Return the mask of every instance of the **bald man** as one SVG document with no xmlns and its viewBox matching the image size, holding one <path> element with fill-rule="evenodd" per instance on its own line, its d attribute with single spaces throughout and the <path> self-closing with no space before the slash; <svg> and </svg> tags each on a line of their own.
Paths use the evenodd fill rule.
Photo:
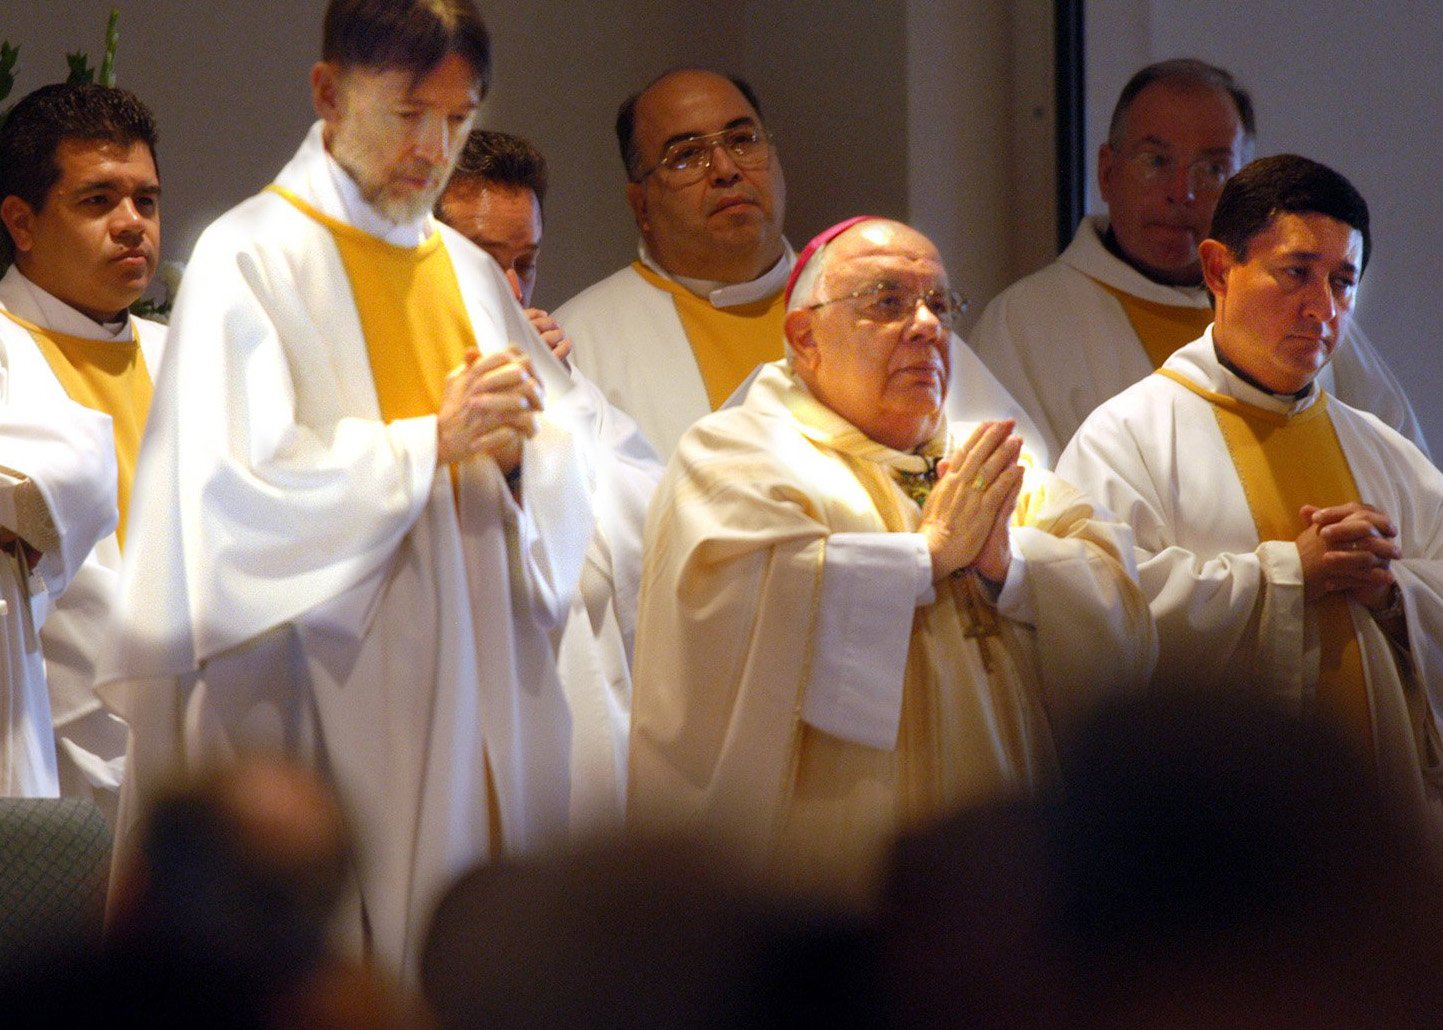
<svg viewBox="0 0 1443 1030">
<path fill-rule="evenodd" d="M 787 877 L 824 890 L 866 893 L 878 852 L 898 829 L 955 805 L 1033 790 L 1052 772 L 1055 724 L 1105 691 L 1147 681 L 1154 651 L 1150 618 L 1136 583 L 1130 534 L 1071 487 L 1033 465 L 1010 421 L 950 424 L 942 405 L 951 369 L 949 336 L 961 305 L 931 241 L 903 224 L 866 218 L 835 226 L 806 249 L 788 292 L 787 358 L 764 366 L 741 405 L 704 418 L 682 438 L 652 505 L 647 529 L 635 676 L 629 817 L 640 826 L 703 828 L 737 838 L 743 849 Z"/>
</svg>

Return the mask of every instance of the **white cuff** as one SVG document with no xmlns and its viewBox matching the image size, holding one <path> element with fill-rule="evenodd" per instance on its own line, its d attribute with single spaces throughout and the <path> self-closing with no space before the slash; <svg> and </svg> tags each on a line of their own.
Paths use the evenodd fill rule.
<svg viewBox="0 0 1443 1030">
<path fill-rule="evenodd" d="M 828 537 L 812 669 L 803 708 L 803 719 L 814 728 L 855 743 L 884 750 L 895 749 L 900 720 L 904 675 L 915 609 L 931 591 L 931 561 L 923 539 L 917 533 L 835 533 Z"/>
</svg>

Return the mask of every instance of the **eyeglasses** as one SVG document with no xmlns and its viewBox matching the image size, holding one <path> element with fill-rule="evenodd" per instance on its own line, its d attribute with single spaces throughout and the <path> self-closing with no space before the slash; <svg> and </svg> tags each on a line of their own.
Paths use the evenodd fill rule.
<svg viewBox="0 0 1443 1030">
<path fill-rule="evenodd" d="M 1219 194 L 1228 180 L 1238 170 L 1235 161 L 1230 157 L 1203 158 L 1187 166 L 1187 183 L 1190 193 L 1195 196 L 1213 196 Z M 1142 150 L 1127 159 L 1127 165 L 1137 180 L 1145 184 L 1152 184 L 1161 179 L 1169 179 L 1174 175 L 1177 163 L 1172 157 L 1155 151 Z"/>
<path fill-rule="evenodd" d="M 711 167 L 713 153 L 718 146 L 724 147 L 733 163 L 740 168 L 753 169 L 766 167 L 770 157 L 771 135 L 755 125 L 741 125 L 712 133 L 690 137 L 671 143 L 663 153 L 657 165 L 636 176 L 633 181 L 640 182 L 653 173 L 660 173 L 660 177 L 670 186 L 681 187 L 699 181 Z"/>
<path fill-rule="evenodd" d="M 807 310 L 815 310 L 830 304 L 846 301 L 854 302 L 859 313 L 870 320 L 882 324 L 890 325 L 904 321 L 914 316 L 918 303 L 924 304 L 942 326 L 949 331 L 955 328 L 955 323 L 967 309 L 969 303 L 955 289 L 918 291 L 905 289 L 890 283 L 878 283 L 850 294 L 809 305 Z"/>
</svg>

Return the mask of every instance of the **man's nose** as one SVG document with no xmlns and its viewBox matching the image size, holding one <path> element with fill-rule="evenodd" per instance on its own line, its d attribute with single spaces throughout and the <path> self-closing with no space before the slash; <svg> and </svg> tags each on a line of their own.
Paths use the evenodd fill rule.
<svg viewBox="0 0 1443 1030">
<path fill-rule="evenodd" d="M 948 329 L 922 297 L 918 297 L 914 302 L 914 309 L 911 324 L 913 333 L 922 334 L 930 338 L 945 338 L 948 334 Z"/>
<path fill-rule="evenodd" d="M 449 162 L 454 141 L 450 123 L 446 117 L 438 115 L 423 117 L 414 151 L 431 165 L 443 165 Z"/>
<path fill-rule="evenodd" d="M 1302 308 L 1302 313 L 1306 318 L 1315 320 L 1320 324 L 1331 322 L 1338 314 L 1338 304 L 1330 282 L 1326 276 L 1319 276 L 1309 281 L 1305 289 Z"/>
<path fill-rule="evenodd" d="M 142 233 L 145 225 L 145 218 L 140 212 L 134 198 L 124 196 L 112 210 L 111 227 L 112 233 L 118 236 L 137 234 Z"/>
<path fill-rule="evenodd" d="M 1193 179 L 1193 170 L 1190 166 L 1180 164 L 1167 172 L 1166 185 L 1169 199 L 1179 203 L 1191 203 L 1196 199 L 1197 195 Z"/>
<path fill-rule="evenodd" d="M 734 181 L 740 177 L 740 170 L 729 147 L 722 141 L 717 141 L 712 144 L 709 154 L 709 174 L 714 182 L 727 183 Z"/>
<path fill-rule="evenodd" d="M 507 268 L 505 271 L 505 276 L 511 288 L 513 295 L 519 303 L 524 304 L 525 303 L 522 292 L 520 280 L 518 275 L 514 268 Z"/>
</svg>

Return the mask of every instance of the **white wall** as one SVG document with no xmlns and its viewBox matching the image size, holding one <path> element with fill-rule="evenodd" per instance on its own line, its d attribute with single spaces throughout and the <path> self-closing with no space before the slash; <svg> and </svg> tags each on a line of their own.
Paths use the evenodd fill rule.
<svg viewBox="0 0 1443 1030">
<path fill-rule="evenodd" d="M 481 123 L 532 137 L 548 155 L 553 178 L 538 302 L 552 306 L 634 256 L 635 232 L 623 200 L 623 176 L 612 129 L 620 100 L 670 65 L 695 62 L 743 74 L 759 92 L 789 180 L 787 231 L 797 246 L 833 220 L 863 212 L 915 219 L 937 237 L 959 288 L 979 302 L 1049 255 L 1050 213 L 1050 3 L 1044 0 L 541 0 L 520 6 L 480 0 L 494 39 L 495 70 Z M 4 0 L 0 36 L 21 44 L 20 79 L 11 99 L 64 74 L 63 51 L 84 47 L 98 59 L 105 18 L 111 5 L 121 8 L 120 82 L 151 104 L 160 122 L 166 256 L 183 257 L 206 222 L 267 182 L 291 154 L 312 117 L 305 77 L 318 52 L 323 0 Z"/>
<path fill-rule="evenodd" d="M 1244 6 L 1221 0 L 1093 0 L 1087 8 L 1088 115 L 1090 148 L 1096 152 L 1117 94 L 1132 71 L 1154 60 L 1190 54 L 1228 68 L 1253 93 L 1259 124 L 1258 155 L 1293 151 L 1323 162 L 1349 177 L 1370 205 L 1374 251 L 1359 294 L 1358 320 L 1406 386 L 1435 453 L 1443 450 L 1443 361 L 1439 357 L 1443 302 L 1438 236 L 1443 227 L 1435 198 L 1443 156 L 1443 92 L 1438 83 L 1443 63 L 1443 7 L 1437 2 L 1315 0 L 1309 3 L 1257 0 Z"/>
</svg>

